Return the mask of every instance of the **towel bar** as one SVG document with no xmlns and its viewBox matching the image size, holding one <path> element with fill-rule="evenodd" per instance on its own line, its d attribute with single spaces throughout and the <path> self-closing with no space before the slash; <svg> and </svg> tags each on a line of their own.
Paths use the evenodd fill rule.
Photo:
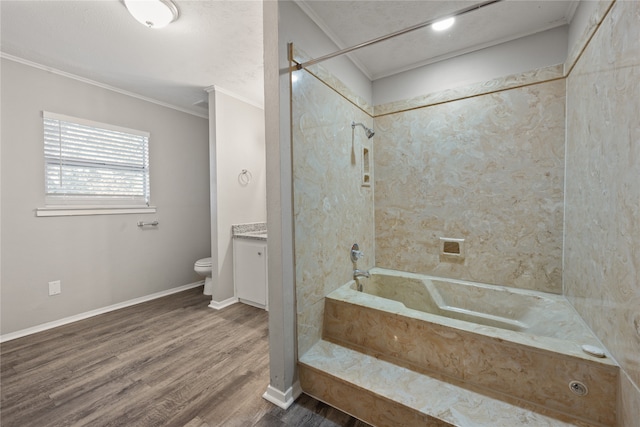
<svg viewBox="0 0 640 427">
<path fill-rule="evenodd" d="M 138 221 L 137 224 L 138 227 L 151 226 L 158 226 L 159 224 L 159 223 L 156 219 L 155 221 L 149 222 Z"/>
</svg>

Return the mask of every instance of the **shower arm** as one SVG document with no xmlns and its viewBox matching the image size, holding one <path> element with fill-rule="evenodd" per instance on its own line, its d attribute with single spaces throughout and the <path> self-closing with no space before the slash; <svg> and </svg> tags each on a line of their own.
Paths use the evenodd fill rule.
<svg viewBox="0 0 640 427">
<path fill-rule="evenodd" d="M 352 122 L 351 124 L 352 130 L 355 129 L 355 126 L 360 126 L 363 128 L 368 139 L 370 139 L 374 136 L 375 132 L 373 129 L 367 127 L 362 123 L 357 123 L 353 121 Z"/>
<path fill-rule="evenodd" d="M 298 62 L 293 59 L 291 50 L 289 50 L 290 60 L 296 63 L 295 68 L 296 70 L 300 70 L 324 61 L 359 49 L 374 44 L 387 40 L 391 38 L 411 32 L 431 25 L 434 23 L 446 18 L 457 17 L 465 14 L 502 1 L 504 0 L 490 0 L 475 4 L 438 18 L 423 22 L 407 28 L 367 41 L 351 47 L 346 48 L 324 56 L 301 63 Z"/>
</svg>

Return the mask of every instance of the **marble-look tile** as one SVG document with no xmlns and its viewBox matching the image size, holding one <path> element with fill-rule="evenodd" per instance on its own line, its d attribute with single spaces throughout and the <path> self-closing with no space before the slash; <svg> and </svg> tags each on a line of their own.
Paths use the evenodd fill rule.
<svg viewBox="0 0 640 427">
<path fill-rule="evenodd" d="M 616 421 L 616 400 L 618 384 L 618 366 L 610 359 L 600 359 L 581 353 L 580 346 L 583 342 L 568 342 L 560 339 L 540 337 L 516 332 L 480 326 L 432 315 L 422 315 L 414 310 L 403 309 L 400 304 L 367 295 L 350 289 L 347 285 L 328 296 L 325 303 L 324 338 L 331 341 L 417 371 L 437 375 L 443 375 L 474 386 L 488 389 L 492 392 L 560 411 L 607 425 L 614 425 Z M 571 381 L 582 381 L 589 389 L 589 394 L 579 397 L 573 394 L 568 386 Z M 373 309 L 360 304 L 365 301 L 370 306 L 382 303 L 381 309 Z M 593 335 L 588 343 L 594 345 L 598 342 Z M 581 322 L 575 328 L 585 328 Z M 568 305 L 565 310 L 572 311 Z"/>
<path fill-rule="evenodd" d="M 483 337 L 470 337 L 466 336 L 463 356 L 465 367 L 463 380 L 475 384 L 549 408 L 554 409 L 598 423 L 612 426 L 616 424 L 616 415 L 618 372 L 617 368 L 595 362 L 572 358 L 556 353 L 544 352 L 527 348 L 507 345 L 498 341 L 491 342 Z M 575 396 L 568 385 L 573 381 L 579 381 L 587 386 L 589 393 L 585 396 Z"/>
<path fill-rule="evenodd" d="M 635 397 L 622 397 L 631 401 L 639 401 L 640 369 L 640 94 L 640 1 L 616 1 L 576 64 L 567 80 L 567 156 L 564 287 L 566 296 L 616 359 L 635 386 L 624 388 Z"/>
<path fill-rule="evenodd" d="M 363 293 L 383 298 L 386 300 L 370 300 L 369 304 L 384 305 L 387 300 L 398 301 L 408 308 L 448 318 L 471 322 L 469 330 L 479 330 L 483 325 L 540 337 L 547 337 L 575 343 L 600 346 L 599 342 L 592 332 L 563 296 L 546 293 L 451 279 L 443 279 L 430 276 L 385 269 L 377 267 L 370 270 L 371 278 L 363 280 Z M 330 295 L 334 298 L 339 297 L 346 301 L 354 301 L 349 292 L 358 297 L 363 294 L 350 291 L 351 287 L 347 285 Z"/>
<path fill-rule="evenodd" d="M 405 269 L 405 265 L 420 265 L 417 271 L 523 288 L 560 292 L 564 143 L 564 92 L 561 67 L 557 66 L 375 108 L 376 115 L 433 105 L 416 111 L 402 113 L 402 119 L 376 118 L 376 177 L 389 154 L 397 155 L 395 172 L 390 162 L 386 177 L 392 177 L 395 186 L 374 180 L 386 194 L 399 194 L 397 206 L 390 202 L 376 213 L 376 231 L 385 241 L 374 246 L 373 231 L 367 230 L 373 214 L 353 208 L 347 201 L 369 202 L 366 188 L 353 193 L 350 184 L 361 179 L 343 169 L 344 145 L 330 145 L 339 139 L 350 141 L 350 120 L 371 124 L 371 107 L 319 66 L 297 74 L 315 81 L 294 87 L 294 159 L 301 208 L 296 211 L 296 275 L 301 349 L 308 350 L 319 337 L 322 318 L 321 299 L 351 277 L 351 266 L 342 262 L 344 247 L 358 240 L 368 256 L 361 267 L 373 266 L 374 249 L 385 266 Z M 624 368 L 619 408 L 625 427 L 636 420 L 640 391 L 640 289 L 639 204 L 640 148 L 639 101 L 639 2 L 616 1 L 600 28 L 596 23 L 613 2 L 600 0 L 589 25 L 578 39 L 589 40 L 594 29 L 598 29 L 579 60 L 579 48 L 570 52 L 565 71 L 577 63 L 567 80 L 567 208 L 564 285 L 567 296 Z M 460 262 L 440 258 L 434 243 L 441 236 L 466 238 L 469 256 Z M 399 123 L 386 140 L 381 125 L 386 121 Z M 426 139 L 436 149 L 435 156 L 414 141 Z M 362 135 L 356 134 L 355 146 L 369 143 Z M 409 207 L 403 199 L 425 201 Z M 352 161 L 353 171 L 359 169 L 357 154 Z M 444 185 L 449 185 L 445 196 L 438 196 Z M 329 89 L 320 79 L 339 89 Z M 413 168 L 407 175 L 405 162 Z M 398 145 L 385 151 L 389 143 Z M 363 217 L 364 225 L 355 222 Z"/>
<path fill-rule="evenodd" d="M 623 373 L 620 377 L 619 402 L 618 410 L 619 416 L 619 427 L 636 427 L 640 421 L 640 389 L 631 381 L 627 375 Z"/>
<path fill-rule="evenodd" d="M 306 68 L 306 72 L 313 74 L 318 79 L 337 92 L 368 115 L 373 117 L 373 106 L 369 104 L 366 100 L 354 92 L 340 80 L 333 75 L 324 67 L 320 64 L 315 64 Z M 294 46 L 294 57 L 296 62 L 300 64 L 312 59 L 302 50 Z M 303 73 L 299 69 L 296 73 Z"/>
<path fill-rule="evenodd" d="M 564 116 L 565 94 L 564 81 L 559 80 L 375 118 L 375 188 L 376 266 L 542 291 L 561 293 L 564 156 Z M 466 247 L 464 260 L 442 258 L 439 237 L 464 238 Z"/>
<path fill-rule="evenodd" d="M 315 343 L 321 339 L 322 335 L 323 324 L 322 320 L 324 316 L 324 299 L 320 299 L 314 304 L 305 307 L 298 311 L 297 318 L 298 353 L 301 355 L 305 354 Z"/>
<path fill-rule="evenodd" d="M 564 64 L 564 72 L 565 76 L 569 74 L 569 72 L 575 64 L 584 48 L 588 43 L 602 21 L 604 17 L 612 5 L 617 0 L 599 0 L 590 2 L 591 4 L 595 5 L 590 16 L 589 15 L 587 25 L 583 28 L 581 33 L 576 37 L 572 46 L 571 46 Z"/>
<path fill-rule="evenodd" d="M 400 365 L 409 366 L 457 378 L 462 379 L 464 363 L 462 359 L 462 341 L 464 334 L 457 330 L 432 323 L 418 322 L 400 315 L 377 312 L 364 308 L 327 299 L 325 306 L 324 333 L 325 339 L 371 354 L 391 360 Z M 451 342 L 459 343 L 456 347 Z"/>
<path fill-rule="evenodd" d="M 376 426 L 428 426 L 439 420 L 435 425 L 451 425 L 465 427 L 502 427 L 525 426 L 545 427 L 574 426 L 591 426 L 587 421 L 579 421 L 573 417 L 524 404 L 520 407 L 493 398 L 384 361 L 325 341 L 320 341 L 300 359 L 301 384 L 304 390 L 311 389 L 311 393 L 332 404 L 368 421 L 367 415 L 384 413 L 386 402 L 396 402 L 390 409 L 392 417 L 372 420 Z M 412 418 L 412 414 L 423 415 L 423 419 Z"/>
<path fill-rule="evenodd" d="M 492 93 L 503 90 L 517 88 L 522 86 L 554 80 L 564 77 L 562 64 L 552 66 L 494 79 L 480 83 L 468 85 L 420 96 L 406 100 L 380 105 L 374 107 L 375 117 L 401 112 L 408 111 L 417 108 L 421 108 L 439 104 Z"/>
<path fill-rule="evenodd" d="M 309 332 L 316 338 L 322 324 L 321 310 L 309 309 L 318 304 L 329 293 L 351 278 L 354 267 L 350 259 L 350 247 L 357 242 L 365 255 L 358 263 L 358 267 L 364 269 L 373 266 L 374 260 L 373 188 L 361 186 L 362 160 L 360 154 L 364 146 L 372 151 L 371 143 L 360 128 L 352 129 L 351 121 L 360 122 L 372 127 L 372 118 L 307 72 L 302 70 L 293 87 L 293 160 L 296 281 L 297 312 L 305 323 L 298 335 Z M 303 354 L 313 340 L 299 335 L 299 353 Z"/>
<path fill-rule="evenodd" d="M 519 331 L 484 325 L 455 318 L 438 315 L 409 308 L 400 302 L 367 294 L 368 283 L 364 284 L 365 292 L 356 292 L 352 281 L 327 296 L 328 303 L 339 302 L 346 303 L 350 306 L 362 306 L 392 314 L 411 318 L 432 324 L 438 324 L 450 328 L 484 336 L 528 347 L 533 347 L 574 357 L 591 360 L 592 356 L 586 355 L 581 346 L 587 344 L 592 346 L 601 347 L 600 341 L 588 328 L 582 320 L 568 304 L 564 304 L 560 307 L 553 307 L 555 301 L 550 304 L 544 303 L 541 308 L 553 311 L 552 317 L 548 318 L 538 312 L 536 322 L 529 325 L 531 329 Z M 609 353 L 605 351 L 608 359 L 603 359 L 601 363 L 617 366 Z M 564 300 L 563 296 L 547 295 Z M 356 325 L 344 325 L 352 330 Z M 375 268 L 371 270 L 374 274 L 381 269 Z M 325 321 L 325 328 L 329 324 Z M 330 312 L 325 311 L 325 315 Z M 557 330 L 553 331 L 554 326 Z"/>
<path fill-rule="evenodd" d="M 414 409 L 378 395 L 370 390 L 359 387 L 305 364 L 299 364 L 300 383 L 306 393 L 362 420 L 377 427 L 417 426 L 426 427 L 454 427 L 454 425 L 421 413 Z"/>
</svg>

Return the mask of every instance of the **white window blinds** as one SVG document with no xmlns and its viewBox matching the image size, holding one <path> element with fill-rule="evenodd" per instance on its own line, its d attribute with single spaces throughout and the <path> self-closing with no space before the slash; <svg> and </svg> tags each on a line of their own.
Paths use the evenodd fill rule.
<svg viewBox="0 0 640 427">
<path fill-rule="evenodd" d="M 44 135 L 45 174 L 46 201 L 47 205 L 112 205 L 135 206 L 148 205 L 150 192 L 149 179 L 149 133 L 90 121 L 43 111 Z"/>
</svg>

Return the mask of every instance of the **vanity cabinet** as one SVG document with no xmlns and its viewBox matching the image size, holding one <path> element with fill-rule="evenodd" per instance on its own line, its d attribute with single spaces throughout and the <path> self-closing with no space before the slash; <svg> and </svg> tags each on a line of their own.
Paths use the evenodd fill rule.
<svg viewBox="0 0 640 427">
<path fill-rule="evenodd" d="M 266 241 L 238 238 L 234 238 L 233 245 L 234 283 L 236 296 L 241 302 L 258 307 L 267 309 L 267 246 Z"/>
</svg>

